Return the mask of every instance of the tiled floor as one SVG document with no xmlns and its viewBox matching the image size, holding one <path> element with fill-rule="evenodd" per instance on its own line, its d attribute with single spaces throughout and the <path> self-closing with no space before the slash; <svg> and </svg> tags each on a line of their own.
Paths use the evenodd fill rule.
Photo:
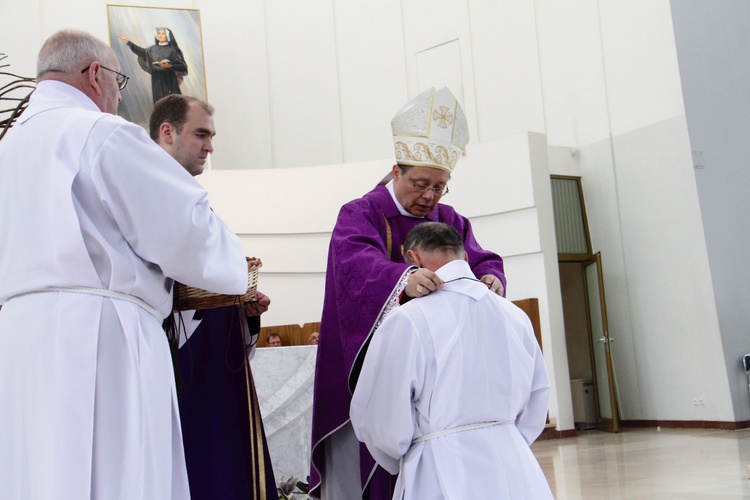
<svg viewBox="0 0 750 500">
<path fill-rule="evenodd" d="M 592 430 L 580 432 L 577 437 L 536 441 L 531 447 L 543 469 L 557 500 L 590 499 L 678 499 L 682 500 L 715 499 L 750 499 L 750 480 L 748 476 L 750 461 L 750 429 L 735 431 L 700 429 L 626 429 L 616 435 Z"/>
</svg>

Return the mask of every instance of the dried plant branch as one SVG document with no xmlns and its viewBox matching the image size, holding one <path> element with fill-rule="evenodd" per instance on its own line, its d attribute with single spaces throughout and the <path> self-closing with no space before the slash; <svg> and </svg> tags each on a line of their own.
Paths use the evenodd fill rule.
<svg viewBox="0 0 750 500">
<path fill-rule="evenodd" d="M 35 79 L 30 77 L 25 77 L 6 71 L 0 71 L 0 138 L 1 140 L 26 108 L 31 94 L 35 88 Z M 5 53 L 0 53 L 0 61 L 4 61 L 8 57 Z M 0 64 L 0 69 L 7 68 L 10 64 Z M 3 83 L 3 80 L 11 80 Z"/>
</svg>

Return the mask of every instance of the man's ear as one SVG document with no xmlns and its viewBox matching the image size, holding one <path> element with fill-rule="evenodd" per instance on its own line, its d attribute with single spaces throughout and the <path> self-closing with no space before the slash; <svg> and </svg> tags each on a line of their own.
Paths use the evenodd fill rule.
<svg viewBox="0 0 750 500">
<path fill-rule="evenodd" d="M 98 62 L 93 62 L 90 67 L 85 73 L 85 77 L 86 85 L 90 87 L 97 96 L 99 96 L 103 93 L 100 81 L 99 80 L 100 66 Z"/>
<path fill-rule="evenodd" d="M 394 180 L 399 173 L 398 171 L 400 170 L 398 166 L 398 164 L 394 164 L 392 168 L 391 175 Z"/>
<path fill-rule="evenodd" d="M 173 126 L 168 122 L 163 122 L 159 127 L 159 136 L 164 143 L 170 145 L 173 143 L 174 139 L 175 130 Z"/>
<path fill-rule="evenodd" d="M 418 254 L 412 250 L 410 249 L 411 250 L 407 250 L 407 256 L 410 261 L 415 265 L 419 267 L 423 267 L 421 265 L 421 259 L 420 259 Z"/>
</svg>

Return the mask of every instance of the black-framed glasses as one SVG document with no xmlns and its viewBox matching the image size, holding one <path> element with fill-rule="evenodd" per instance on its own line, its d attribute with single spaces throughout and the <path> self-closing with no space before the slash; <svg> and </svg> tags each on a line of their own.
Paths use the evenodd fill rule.
<svg viewBox="0 0 750 500">
<path fill-rule="evenodd" d="M 437 187 L 434 187 L 417 182 L 410 178 L 404 169 L 402 168 L 402 172 L 405 177 L 413 184 L 414 189 L 424 194 L 430 191 L 436 196 L 444 196 L 449 193 L 449 189 L 447 185 L 441 188 Z"/>
<path fill-rule="evenodd" d="M 128 82 L 129 78 L 128 76 L 123 74 L 119 72 L 103 66 L 104 65 L 100 65 L 100 68 L 112 72 L 116 74 L 116 81 L 120 90 L 123 90 L 126 86 Z M 90 69 L 91 65 L 89 65 L 80 72 L 84 73 Z"/>
</svg>

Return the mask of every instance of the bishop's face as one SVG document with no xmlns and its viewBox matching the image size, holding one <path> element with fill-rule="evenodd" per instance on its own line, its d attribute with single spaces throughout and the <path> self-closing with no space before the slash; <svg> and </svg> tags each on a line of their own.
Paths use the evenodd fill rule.
<svg viewBox="0 0 750 500">
<path fill-rule="evenodd" d="M 392 171 L 394 182 L 393 187 L 397 200 L 408 212 L 415 216 L 424 217 L 434 210 L 442 196 L 450 179 L 450 174 L 446 171 L 436 168 L 419 166 L 401 167 L 395 164 Z"/>
</svg>

